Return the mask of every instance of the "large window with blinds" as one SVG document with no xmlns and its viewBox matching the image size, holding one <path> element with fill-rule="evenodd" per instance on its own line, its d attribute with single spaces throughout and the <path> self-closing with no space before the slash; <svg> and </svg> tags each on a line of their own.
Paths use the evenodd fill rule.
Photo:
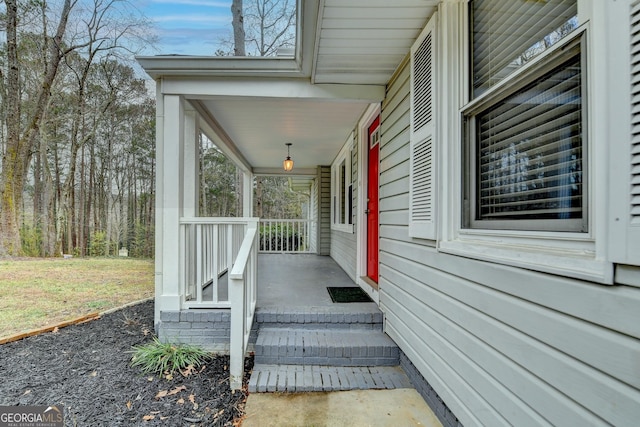
<svg viewBox="0 0 640 427">
<path fill-rule="evenodd" d="M 471 107 L 464 113 L 466 166 L 465 193 L 466 210 L 465 225 L 472 228 L 582 232 L 587 231 L 586 177 L 586 124 L 584 38 L 577 30 L 577 0 L 548 0 L 543 2 L 523 0 L 474 0 L 470 3 L 471 53 Z"/>
</svg>

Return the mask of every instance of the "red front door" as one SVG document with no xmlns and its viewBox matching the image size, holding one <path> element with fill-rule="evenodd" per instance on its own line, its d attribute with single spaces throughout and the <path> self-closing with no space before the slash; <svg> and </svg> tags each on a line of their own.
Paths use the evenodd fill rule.
<svg viewBox="0 0 640 427">
<path fill-rule="evenodd" d="M 368 137 L 369 145 L 368 156 L 367 215 L 367 276 L 375 282 L 378 283 L 378 265 L 379 233 L 378 191 L 379 158 L 380 120 L 379 115 L 368 128 Z"/>
</svg>

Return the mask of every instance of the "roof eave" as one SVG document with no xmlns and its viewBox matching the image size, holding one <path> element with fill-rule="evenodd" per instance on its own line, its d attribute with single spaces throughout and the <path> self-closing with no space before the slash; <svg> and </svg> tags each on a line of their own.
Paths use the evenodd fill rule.
<svg viewBox="0 0 640 427">
<path fill-rule="evenodd" d="M 308 0 L 299 3 L 298 12 L 298 19 L 301 24 L 298 28 L 295 56 L 257 57 L 234 57 L 162 55 L 154 56 L 137 56 L 136 59 L 147 73 L 154 79 L 167 76 L 176 77 L 184 76 L 189 77 L 199 76 L 206 77 L 285 77 L 299 78 L 311 76 L 313 64 L 319 7 L 319 0 Z"/>
<path fill-rule="evenodd" d="M 289 57 L 285 58 L 277 57 L 216 57 L 194 56 L 180 56 L 171 55 L 167 56 L 139 56 L 135 58 L 147 73 L 154 79 L 167 76 L 178 77 L 182 76 L 189 77 L 199 76 L 206 77 L 214 76 L 219 77 L 289 77 L 296 78 L 305 76 L 302 66 L 295 58 Z"/>
</svg>

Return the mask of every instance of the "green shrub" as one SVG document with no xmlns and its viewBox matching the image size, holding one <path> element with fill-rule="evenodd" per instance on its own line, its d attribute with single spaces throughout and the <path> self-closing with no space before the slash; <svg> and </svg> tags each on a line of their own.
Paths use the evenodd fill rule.
<svg viewBox="0 0 640 427">
<path fill-rule="evenodd" d="M 276 225 L 267 226 L 261 225 L 260 228 L 260 235 L 259 239 L 260 245 L 260 250 L 265 251 L 297 251 L 301 249 L 300 244 L 304 246 L 304 242 L 302 242 L 298 233 L 294 228 L 288 228 L 280 224 Z"/>
<path fill-rule="evenodd" d="M 34 227 L 24 224 L 23 224 L 20 230 L 20 234 L 22 242 L 22 249 L 25 256 L 33 257 L 37 257 L 41 256 L 42 238 L 42 233 L 40 227 Z"/>
<path fill-rule="evenodd" d="M 136 224 L 133 231 L 133 235 L 130 241 L 130 247 L 129 256 L 139 258 L 151 258 L 154 254 L 154 230 L 153 226 L 146 226 L 142 224 Z"/>
<path fill-rule="evenodd" d="M 90 236 L 89 249 L 89 256 L 102 256 L 106 255 L 106 246 L 105 248 L 107 237 L 106 232 L 102 231 L 96 231 Z"/>
<path fill-rule="evenodd" d="M 145 345 L 134 347 L 132 352 L 131 367 L 138 367 L 145 373 L 151 374 L 156 372 L 160 377 L 164 374 L 172 374 L 176 372 L 185 370 L 188 366 L 198 367 L 202 365 L 207 359 L 211 358 L 211 354 L 203 349 L 191 345 L 179 344 L 162 343 L 158 338 L 154 338 L 152 342 Z"/>
</svg>

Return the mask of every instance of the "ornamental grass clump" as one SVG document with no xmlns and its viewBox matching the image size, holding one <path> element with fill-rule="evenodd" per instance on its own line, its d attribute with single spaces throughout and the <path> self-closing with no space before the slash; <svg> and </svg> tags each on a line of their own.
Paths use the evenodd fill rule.
<svg viewBox="0 0 640 427">
<path fill-rule="evenodd" d="M 160 376 L 165 375 L 172 375 L 177 371 L 182 372 L 190 372 L 204 364 L 211 357 L 210 353 L 196 346 L 181 344 L 162 343 L 158 338 L 154 338 L 152 342 L 145 345 L 133 347 L 131 363 L 131 367 L 139 367 L 144 373 L 151 374 L 156 373 Z"/>
</svg>

